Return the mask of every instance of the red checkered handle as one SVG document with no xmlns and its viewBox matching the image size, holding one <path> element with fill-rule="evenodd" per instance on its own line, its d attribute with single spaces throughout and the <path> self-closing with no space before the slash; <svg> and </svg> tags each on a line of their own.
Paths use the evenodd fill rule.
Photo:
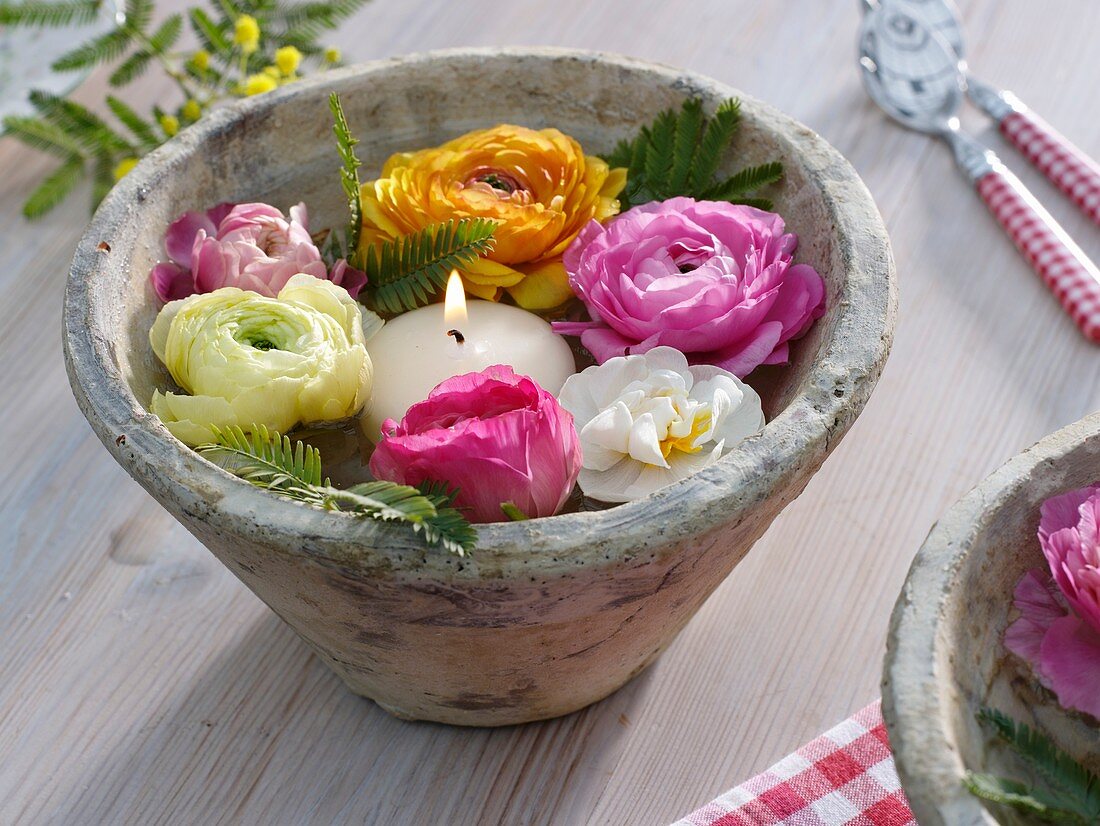
<svg viewBox="0 0 1100 826">
<path fill-rule="evenodd" d="M 1008 114 L 1000 120 L 999 130 L 1049 179 L 1072 199 L 1095 223 L 1100 224 L 1100 165 L 1031 111 L 1023 108 Z"/>
<path fill-rule="evenodd" d="M 987 172 L 977 180 L 977 190 L 992 212 L 1086 337 L 1100 344 L 1100 272 L 1095 265 L 1013 174 L 998 163 L 992 171 Z"/>
</svg>

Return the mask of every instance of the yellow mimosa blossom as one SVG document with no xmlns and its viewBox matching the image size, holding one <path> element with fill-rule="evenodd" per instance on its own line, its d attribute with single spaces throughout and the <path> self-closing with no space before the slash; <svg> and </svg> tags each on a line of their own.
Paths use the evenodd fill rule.
<svg viewBox="0 0 1100 826">
<path fill-rule="evenodd" d="M 284 46 L 276 50 L 275 57 L 275 64 L 281 73 L 285 76 L 289 77 L 294 75 L 298 68 L 301 62 L 302 56 L 301 52 L 294 46 Z"/>
<path fill-rule="evenodd" d="M 306 274 L 293 275 L 275 299 L 231 286 L 167 303 L 149 333 L 154 354 L 162 361 L 183 393 L 154 391 L 150 409 L 177 438 L 191 446 L 212 440 L 211 426 L 249 428 L 254 422 L 283 433 L 299 423 L 334 421 L 357 414 L 370 394 L 373 370 L 366 348 L 361 308 L 342 287 Z"/>
<path fill-rule="evenodd" d="M 205 49 L 198 49 L 192 55 L 190 61 L 191 65 L 197 70 L 201 72 L 206 71 L 209 67 L 211 55 Z"/>
<path fill-rule="evenodd" d="M 135 167 L 138 162 L 138 158 L 128 157 L 120 161 L 113 169 L 113 176 L 115 181 L 119 181 Z"/>
<path fill-rule="evenodd" d="M 159 123 L 166 136 L 171 137 L 178 133 L 180 126 L 179 120 L 176 116 L 169 114 L 160 115 Z"/>
<path fill-rule="evenodd" d="M 333 63 L 338 63 L 342 58 L 342 53 L 340 49 L 335 47 L 327 47 L 324 52 L 324 58 L 326 62 Z"/>
<path fill-rule="evenodd" d="M 467 266 L 462 274 L 466 291 L 478 297 L 497 301 L 506 290 L 519 305 L 532 310 L 558 307 L 572 295 L 561 259 L 563 252 L 589 220 L 605 221 L 619 212 L 618 194 L 626 183 L 626 169 L 610 169 L 602 159 L 585 155 L 577 141 L 555 129 L 534 130 L 519 126 L 503 125 L 466 134 L 436 148 L 394 155 L 386 162 L 380 178 L 362 185 L 363 221 L 362 243 L 367 246 L 414 232 L 426 226 L 461 218 L 484 218 L 496 221 L 493 252 Z"/>
<path fill-rule="evenodd" d="M 262 73 L 277 81 L 282 78 L 282 74 L 278 67 L 274 65 L 269 65 L 263 68 Z"/>
<path fill-rule="evenodd" d="M 238 17 L 235 24 L 234 43 L 240 46 L 244 53 L 250 54 L 256 51 L 259 45 L 260 29 L 255 18 L 248 14 Z"/>
<path fill-rule="evenodd" d="M 201 107 L 199 103 L 193 99 L 188 99 L 181 109 L 182 116 L 188 121 L 192 122 L 198 120 L 201 115 Z"/>
<path fill-rule="evenodd" d="M 274 90 L 278 84 L 276 79 L 265 73 L 250 75 L 245 83 L 244 92 L 246 96 L 252 96 L 268 92 Z"/>
</svg>

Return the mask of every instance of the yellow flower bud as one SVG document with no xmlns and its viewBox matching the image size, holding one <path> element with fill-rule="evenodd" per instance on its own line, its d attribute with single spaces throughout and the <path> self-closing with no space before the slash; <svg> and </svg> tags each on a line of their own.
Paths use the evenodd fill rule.
<svg viewBox="0 0 1100 826">
<path fill-rule="evenodd" d="M 325 61 L 332 63 L 338 63 L 342 58 L 342 54 L 340 49 L 335 47 L 329 47 L 325 49 L 324 56 Z"/>
<path fill-rule="evenodd" d="M 115 167 L 113 171 L 113 176 L 115 181 L 119 181 L 135 167 L 139 159 L 132 157 L 127 157 L 119 162 Z"/>
<path fill-rule="evenodd" d="M 269 65 L 263 68 L 262 73 L 267 76 L 277 81 L 282 78 L 282 74 L 278 67 L 274 65 Z"/>
<path fill-rule="evenodd" d="M 256 51 L 259 45 L 260 29 L 256 19 L 250 15 L 241 15 L 236 21 L 235 25 L 234 42 L 241 47 L 244 54 L 250 54 Z"/>
<path fill-rule="evenodd" d="M 192 66 L 198 71 L 203 72 L 209 68 L 210 60 L 210 53 L 203 49 L 199 49 L 192 54 L 190 61 Z"/>
<path fill-rule="evenodd" d="M 244 86 L 244 93 L 247 97 L 265 93 L 274 90 L 278 85 L 276 80 L 267 74 L 256 74 L 249 76 Z"/>
<path fill-rule="evenodd" d="M 198 120 L 202 112 L 200 104 L 192 98 L 185 102 L 181 109 L 181 113 L 184 119 L 190 122 Z"/>
<path fill-rule="evenodd" d="M 275 64 L 281 73 L 285 76 L 290 77 L 296 72 L 301 62 L 302 54 L 296 47 L 287 45 L 277 49 L 275 53 Z"/>
<path fill-rule="evenodd" d="M 171 137 L 178 133 L 180 126 L 179 120 L 176 116 L 169 114 L 164 114 L 159 119 L 160 125 L 166 136 Z"/>
</svg>

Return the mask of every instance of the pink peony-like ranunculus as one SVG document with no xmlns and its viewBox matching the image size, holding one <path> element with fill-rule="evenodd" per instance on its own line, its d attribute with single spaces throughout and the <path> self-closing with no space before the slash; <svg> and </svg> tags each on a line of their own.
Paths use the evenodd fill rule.
<svg viewBox="0 0 1100 826">
<path fill-rule="evenodd" d="M 587 306 L 592 322 L 556 322 L 556 332 L 579 336 L 600 364 L 613 357 L 644 353 L 663 344 L 684 352 L 692 364 L 714 364 L 742 378 L 761 364 L 779 364 L 788 361 L 788 342 L 806 333 L 812 323 L 824 313 L 824 281 L 811 266 L 791 264 L 798 237 L 784 231 L 784 222 L 778 215 L 746 206 L 680 197 L 635 207 L 603 226 L 591 221 L 565 252 L 563 261 L 574 290 Z"/>
<path fill-rule="evenodd" d="M 1063 707 L 1082 711 L 1100 719 L 1100 534 L 1100 485 L 1093 485 L 1046 500 L 1041 509 L 1039 541 L 1050 568 L 1050 576 L 1039 570 L 1029 571 L 1016 586 L 1014 604 L 1022 615 L 1005 632 L 1005 644 L 1010 650 L 1030 663 L 1043 684 L 1053 691 Z"/>
<path fill-rule="evenodd" d="M 503 521 L 502 504 L 511 502 L 528 517 L 552 516 L 569 497 L 581 468 L 581 452 L 572 417 L 552 395 L 528 377 L 515 374 L 509 366 L 495 365 L 480 372 L 451 377 L 434 388 L 426 400 L 411 406 L 399 424 L 390 418 L 382 424 L 383 435 L 370 460 L 370 469 L 376 478 L 414 486 L 426 481 L 441 481 L 459 489 L 456 504 L 472 522 Z"/>
<path fill-rule="evenodd" d="M 304 203 L 291 207 L 288 217 L 275 207 L 261 203 L 228 204 L 224 202 L 204 212 L 191 211 L 183 214 L 170 225 L 165 235 L 165 245 L 170 261 L 157 264 L 150 272 L 150 279 L 158 297 L 167 302 L 198 293 L 207 293 L 223 287 L 236 287 L 274 298 L 294 274 L 302 273 L 333 281 L 355 297 L 366 282 L 365 274 L 340 260 L 328 271 L 308 231 L 308 217 Z"/>
</svg>

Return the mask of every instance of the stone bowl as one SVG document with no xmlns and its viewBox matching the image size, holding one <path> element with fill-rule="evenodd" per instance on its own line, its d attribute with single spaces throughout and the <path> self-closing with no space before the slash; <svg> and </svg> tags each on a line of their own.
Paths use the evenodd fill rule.
<svg viewBox="0 0 1100 826">
<path fill-rule="evenodd" d="M 1003 466 L 947 512 L 934 527 L 914 561 L 891 618 L 883 680 L 883 710 L 900 778 L 917 820 L 924 826 L 977 826 L 983 824 L 1031 822 L 999 807 L 996 818 L 961 785 L 966 770 L 1024 779 L 1030 775 L 1005 748 L 992 742 L 978 725 L 975 714 L 983 707 L 994 707 L 1050 736 L 1059 746 L 1096 771 L 1100 769 L 1100 730 L 1088 716 L 1063 711 L 1052 694 L 1038 686 L 1027 665 L 1003 647 L 1003 632 L 1014 618 L 1013 591 L 1026 570 L 1047 567 L 1036 537 L 1041 503 L 1051 496 L 1095 482 L 1100 476 L 1100 414 L 1094 414 L 1049 436 Z"/>
<path fill-rule="evenodd" d="M 398 716 L 467 725 L 503 725 L 559 716 L 611 694 L 655 659 L 789 502 L 797 496 L 864 407 L 886 360 L 895 321 L 895 274 L 886 231 L 866 187 L 839 153 L 807 127 L 713 80 L 625 58 L 585 52 L 495 49 L 440 52 L 361 65 L 295 84 L 214 112 L 142 161 L 104 200 L 76 252 L 65 298 L 64 339 L 69 377 L 78 403 L 107 449 L 128 472 L 302 637 L 350 688 Z M 479 548 L 467 559 L 425 548 L 405 530 L 285 502 L 219 469 L 177 442 L 144 406 L 168 378 L 146 341 L 159 305 L 147 284 L 147 271 L 161 257 L 163 229 L 178 213 L 224 200 L 308 204 L 314 230 L 344 220 L 327 98 L 331 90 L 341 94 L 368 176 L 393 152 L 432 145 L 470 130 L 502 122 L 559 127 L 597 155 L 661 111 L 697 94 L 711 112 L 723 98 L 741 96 L 745 112 L 736 165 L 778 158 L 786 164 L 786 181 L 776 192 L 777 207 L 801 238 L 799 260 L 815 265 L 827 281 L 828 312 L 794 348 L 791 367 L 760 369 L 752 379 L 766 401 L 767 428 L 706 471 L 648 497 L 616 508 L 479 528 Z"/>
</svg>

